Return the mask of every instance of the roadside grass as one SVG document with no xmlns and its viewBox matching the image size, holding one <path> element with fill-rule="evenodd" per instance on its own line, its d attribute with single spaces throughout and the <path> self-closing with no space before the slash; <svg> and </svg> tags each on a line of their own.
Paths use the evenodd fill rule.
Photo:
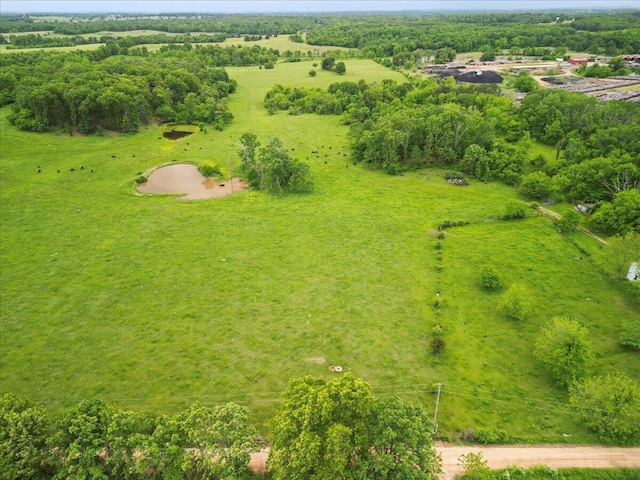
<svg viewBox="0 0 640 480">
<path fill-rule="evenodd" d="M 268 71 L 255 67 L 226 69 L 239 85 L 229 102 L 235 121 L 221 133 L 212 128 L 173 142 L 162 137 L 163 126 L 146 126 L 137 135 L 74 136 L 52 133 L 34 135 L 18 131 L 7 123 L 8 108 L 0 109 L 0 266 L 1 321 L 0 330 L 0 390 L 20 393 L 55 410 L 64 410 L 93 395 L 123 407 L 172 412 L 196 401 L 206 404 L 234 401 L 247 404 L 262 433 L 289 378 L 307 374 L 329 376 L 328 365 L 337 364 L 370 382 L 377 395 L 396 394 L 434 409 L 434 382 L 444 382 L 438 420 L 444 435 L 470 428 L 505 429 L 522 440 L 535 441 L 593 440 L 565 411 L 566 393 L 554 385 L 530 351 L 540 326 L 553 316 L 570 313 L 590 327 L 598 358 L 596 373 L 619 370 L 640 378 L 638 356 L 617 347 L 617 320 L 640 319 L 640 313 L 625 306 L 618 286 L 608 283 L 597 268 L 541 216 L 513 223 L 498 220 L 507 201 L 517 197 L 516 190 L 498 183 L 473 182 L 467 187 L 448 186 L 437 169 L 394 177 L 353 164 L 348 154 L 347 128 L 335 116 L 289 115 L 282 111 L 270 117 L 261 102 L 273 84 L 326 87 L 334 81 L 404 78 L 368 60 L 346 60 L 346 76 L 320 70 L 315 78 L 308 77 L 309 63 L 283 63 Z M 252 190 L 210 201 L 180 202 L 169 196 L 136 195 L 131 180 L 153 166 L 172 161 L 213 161 L 224 167 L 229 158 L 237 165 L 238 138 L 250 130 L 265 144 L 270 134 L 279 136 L 294 157 L 309 163 L 317 185 L 313 194 L 274 198 Z M 529 320 L 514 323 L 495 312 L 502 292 L 486 293 L 477 284 L 478 271 L 486 263 L 496 266 L 506 284 L 525 283 L 535 292 L 536 310 Z M 431 329 L 437 320 L 444 324 L 447 347 L 437 358 L 430 352 Z M 468 226 L 450 229 L 437 251 L 433 230 L 445 220 L 471 222 Z M 445 302 L 439 309 L 433 307 L 437 291 Z"/>
</svg>

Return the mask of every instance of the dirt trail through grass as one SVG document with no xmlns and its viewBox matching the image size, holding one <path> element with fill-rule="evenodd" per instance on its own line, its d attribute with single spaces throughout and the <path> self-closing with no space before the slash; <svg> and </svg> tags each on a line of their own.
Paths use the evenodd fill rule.
<svg viewBox="0 0 640 480">
<path fill-rule="evenodd" d="M 599 243 L 607 244 L 607 241 L 595 234 L 589 230 L 580 226 L 576 228 L 582 232 L 598 241 Z M 544 214 L 552 217 L 558 220 L 562 218 L 560 214 L 540 206 L 538 210 Z"/>
<path fill-rule="evenodd" d="M 628 448 L 593 446 L 550 445 L 532 446 L 458 446 L 440 443 L 436 445 L 436 450 L 441 454 L 443 462 L 443 473 L 438 477 L 442 480 L 451 480 L 464 471 L 458 464 L 458 459 L 461 455 L 469 453 L 481 453 L 491 469 L 501 469 L 511 465 L 530 467 L 537 465 L 549 465 L 558 468 L 640 468 L 640 447 Z M 267 448 L 259 452 L 251 455 L 250 467 L 257 472 L 265 472 L 269 449 Z"/>
</svg>

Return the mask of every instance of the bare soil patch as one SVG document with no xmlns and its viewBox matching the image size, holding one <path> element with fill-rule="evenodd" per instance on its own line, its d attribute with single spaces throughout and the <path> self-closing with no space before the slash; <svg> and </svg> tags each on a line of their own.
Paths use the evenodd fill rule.
<svg viewBox="0 0 640 480">
<path fill-rule="evenodd" d="M 214 178 L 207 178 L 200 173 L 195 165 L 189 164 L 172 164 L 155 169 L 148 177 L 148 181 L 138 187 L 138 191 L 142 193 L 167 194 L 184 194 L 179 200 L 192 200 L 214 198 L 219 198 L 248 188 L 248 183 L 236 177 L 225 181 L 219 181 Z"/>
</svg>

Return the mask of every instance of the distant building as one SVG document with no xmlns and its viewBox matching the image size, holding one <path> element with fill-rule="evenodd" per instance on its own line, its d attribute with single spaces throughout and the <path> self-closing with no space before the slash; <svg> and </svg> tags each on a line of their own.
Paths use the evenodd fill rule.
<svg viewBox="0 0 640 480">
<path fill-rule="evenodd" d="M 569 59 L 568 62 L 572 65 L 586 65 L 588 62 L 588 60 L 586 59 Z"/>
<path fill-rule="evenodd" d="M 582 203 L 575 206 L 575 210 L 582 213 L 590 213 L 593 208 L 596 205 L 592 203 Z"/>
</svg>

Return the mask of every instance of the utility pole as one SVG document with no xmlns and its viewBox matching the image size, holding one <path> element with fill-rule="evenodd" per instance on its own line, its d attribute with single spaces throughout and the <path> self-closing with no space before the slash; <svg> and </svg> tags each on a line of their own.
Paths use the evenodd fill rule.
<svg viewBox="0 0 640 480">
<path fill-rule="evenodd" d="M 438 429 L 437 416 L 438 410 L 441 391 L 442 383 L 438 383 L 438 386 L 437 395 L 433 422 L 434 426 L 434 432 L 432 433 L 436 434 Z"/>
</svg>

